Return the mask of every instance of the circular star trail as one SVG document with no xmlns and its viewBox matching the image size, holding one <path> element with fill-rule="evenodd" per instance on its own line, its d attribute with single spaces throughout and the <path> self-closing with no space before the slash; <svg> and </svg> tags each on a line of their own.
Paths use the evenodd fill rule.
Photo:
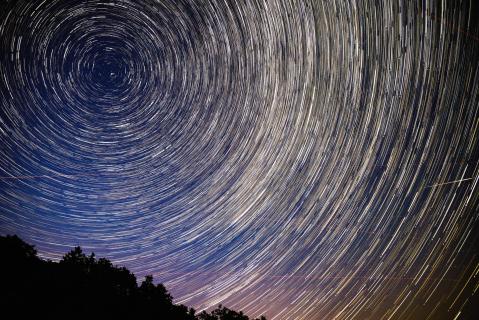
<svg viewBox="0 0 479 320">
<path fill-rule="evenodd" d="M 106 257 L 142 276 L 150 273 L 170 289 L 177 302 L 205 310 L 220 303 L 253 316 L 264 314 L 273 319 L 465 319 L 477 308 L 479 209 L 479 31 L 473 1 L 154 1 L 1 1 L 0 10 L 0 233 L 15 234 L 36 245 L 42 257 L 57 259 L 75 244 Z"/>
</svg>

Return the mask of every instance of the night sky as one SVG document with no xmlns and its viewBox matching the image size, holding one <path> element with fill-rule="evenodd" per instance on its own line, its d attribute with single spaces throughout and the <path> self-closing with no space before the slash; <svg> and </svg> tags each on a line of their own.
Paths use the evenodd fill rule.
<svg viewBox="0 0 479 320">
<path fill-rule="evenodd" d="M 474 1 L 275 0 L 261 1 L 126 0 L 110 1 L 0 1 L 0 235 L 15 234 L 36 247 L 41 257 L 57 260 L 75 245 L 128 268 L 140 278 L 150 273 L 169 289 L 177 302 L 202 310 L 222 304 L 255 317 L 264 314 L 270 319 L 469 319 L 479 305 L 479 45 L 478 8 Z"/>
</svg>

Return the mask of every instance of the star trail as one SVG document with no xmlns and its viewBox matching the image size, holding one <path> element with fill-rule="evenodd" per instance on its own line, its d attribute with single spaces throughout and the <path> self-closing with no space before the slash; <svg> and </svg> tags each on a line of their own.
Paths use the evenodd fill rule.
<svg viewBox="0 0 479 320">
<path fill-rule="evenodd" d="M 270 319 L 469 319 L 478 306 L 479 270 L 479 45 L 478 10 L 473 1 L 355 1 L 351 0 L 189 1 L 99 1 L 3 1 L 0 5 L 0 234 L 16 234 L 36 246 L 42 257 L 55 260 L 76 245 L 125 266 L 140 276 L 151 274 L 171 291 L 176 301 L 203 311 L 220 304 Z"/>
</svg>

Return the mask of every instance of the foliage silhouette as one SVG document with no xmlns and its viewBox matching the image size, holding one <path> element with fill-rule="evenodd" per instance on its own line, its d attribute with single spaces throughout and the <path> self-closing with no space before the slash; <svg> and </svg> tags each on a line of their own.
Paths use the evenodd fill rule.
<svg viewBox="0 0 479 320">
<path fill-rule="evenodd" d="M 197 316 L 197 319 L 202 320 L 249 320 L 248 316 L 244 315 L 241 311 L 239 312 L 234 311 L 229 309 L 225 307 L 220 304 L 217 309 L 213 310 L 210 314 L 205 311 L 204 311 Z M 261 316 L 260 319 L 255 319 L 258 320 L 266 320 L 265 316 Z"/>
<path fill-rule="evenodd" d="M 15 236 L 0 236 L 0 252 L 3 259 L 0 265 L 1 282 L 0 315 L 1 319 L 14 318 L 36 318 L 59 319 L 137 319 L 200 320 L 250 320 L 244 313 L 231 310 L 220 305 L 210 313 L 204 311 L 196 315 L 195 309 L 173 303 L 173 298 L 162 284 L 155 285 L 151 275 L 146 276 L 139 287 L 135 275 L 123 267 L 114 266 L 109 260 L 104 258 L 96 259 L 93 252 L 88 257 L 79 246 L 64 255 L 60 262 L 45 261 L 37 257 L 36 249 Z M 267 320 L 263 317 L 255 320 Z"/>
</svg>

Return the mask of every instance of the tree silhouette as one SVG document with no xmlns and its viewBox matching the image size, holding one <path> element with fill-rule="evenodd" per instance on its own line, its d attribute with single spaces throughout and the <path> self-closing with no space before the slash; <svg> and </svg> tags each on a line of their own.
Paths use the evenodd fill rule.
<svg viewBox="0 0 479 320">
<path fill-rule="evenodd" d="M 148 319 L 189 320 L 250 320 L 244 313 L 234 311 L 220 305 L 210 313 L 204 311 L 196 315 L 195 309 L 173 303 L 173 298 L 163 284 L 154 284 L 153 276 L 147 275 L 139 286 L 134 274 L 124 267 L 115 266 L 106 258 L 96 259 L 95 254 L 86 255 L 79 246 L 66 253 L 58 263 L 38 259 L 36 249 L 15 236 L 0 236 L 0 252 L 3 259 L 0 271 L 1 276 L 0 317 L 6 319 L 5 315 L 12 315 L 8 318 L 31 318 L 32 313 L 37 318 L 60 319 Z M 263 317 L 255 320 L 267 320 Z"/>
<path fill-rule="evenodd" d="M 249 317 L 243 314 L 243 312 L 237 312 L 233 310 L 231 310 L 225 307 L 220 304 L 218 307 L 209 313 L 205 311 L 201 312 L 203 313 L 198 314 L 197 319 L 202 320 L 249 320 Z M 267 319 L 263 316 L 262 316 L 258 319 L 252 319 L 255 320 L 265 320 Z"/>
</svg>

